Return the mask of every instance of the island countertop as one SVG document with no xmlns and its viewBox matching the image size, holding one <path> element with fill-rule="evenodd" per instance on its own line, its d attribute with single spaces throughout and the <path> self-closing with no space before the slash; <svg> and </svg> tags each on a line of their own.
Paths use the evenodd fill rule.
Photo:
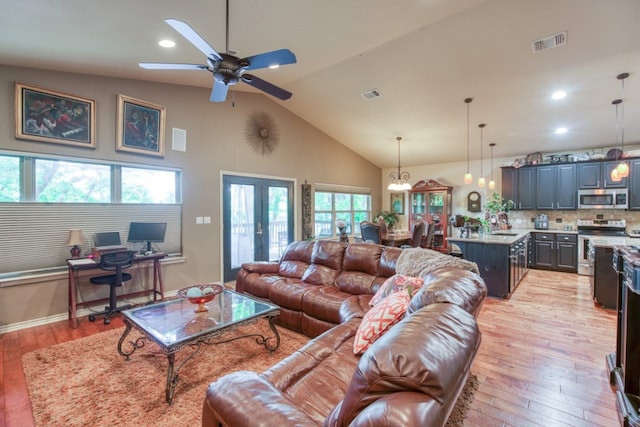
<svg viewBox="0 0 640 427">
<path fill-rule="evenodd" d="M 550 229 L 546 230 L 530 229 L 512 229 L 510 230 L 502 230 L 487 234 L 488 233 L 472 234 L 472 237 L 467 238 L 453 237 L 448 237 L 447 240 L 453 243 L 460 242 L 480 243 L 489 244 L 502 244 L 509 245 L 517 241 L 533 232 L 540 233 L 567 234 L 577 234 L 577 231 L 573 230 L 566 230 Z"/>
</svg>

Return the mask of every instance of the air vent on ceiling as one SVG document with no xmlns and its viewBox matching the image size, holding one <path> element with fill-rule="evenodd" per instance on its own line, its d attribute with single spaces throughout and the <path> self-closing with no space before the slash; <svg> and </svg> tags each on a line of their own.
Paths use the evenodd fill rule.
<svg viewBox="0 0 640 427">
<path fill-rule="evenodd" d="M 532 49 L 534 53 L 537 53 L 545 50 L 564 45 L 567 43 L 567 31 L 559 33 L 540 39 L 532 41 Z"/>
<path fill-rule="evenodd" d="M 361 96 L 367 100 L 369 100 L 377 98 L 382 97 L 382 93 L 378 90 L 376 89 L 372 89 L 361 93 Z"/>
</svg>

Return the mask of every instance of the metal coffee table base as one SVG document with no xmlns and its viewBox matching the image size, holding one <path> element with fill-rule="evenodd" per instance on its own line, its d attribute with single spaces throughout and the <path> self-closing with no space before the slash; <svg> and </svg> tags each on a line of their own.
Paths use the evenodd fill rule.
<svg viewBox="0 0 640 427">
<path fill-rule="evenodd" d="M 179 377 L 179 372 L 182 367 L 197 354 L 199 353 L 203 345 L 215 345 L 229 342 L 244 338 L 255 337 L 256 344 L 264 346 L 270 352 L 277 350 L 280 344 L 280 336 L 276 328 L 275 319 L 279 313 L 277 312 L 272 315 L 267 316 L 270 329 L 274 333 L 274 337 L 267 337 L 257 333 L 247 334 L 223 340 L 215 339 L 225 333 L 245 325 L 255 323 L 258 319 L 253 319 L 233 325 L 223 329 L 216 330 L 208 334 L 196 337 L 193 340 L 167 347 L 161 344 L 160 347 L 167 356 L 168 360 L 168 365 L 165 395 L 167 404 L 172 404 Z M 139 348 L 143 348 L 147 339 L 155 340 L 149 336 L 142 329 L 136 328 L 145 335 L 138 338 L 134 341 L 128 341 L 130 351 L 123 350 L 123 345 L 134 326 L 126 317 L 122 317 L 125 324 L 125 329 L 118 342 L 118 352 L 128 361 L 133 353 Z M 175 357 L 176 353 L 186 347 L 190 347 L 195 349 L 189 355 L 175 367 Z M 276 342 L 271 344 L 272 339 Z"/>
</svg>

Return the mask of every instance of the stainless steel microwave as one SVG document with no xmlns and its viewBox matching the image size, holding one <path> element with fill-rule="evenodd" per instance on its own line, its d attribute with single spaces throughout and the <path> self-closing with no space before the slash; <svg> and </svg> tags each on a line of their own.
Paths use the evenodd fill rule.
<svg viewBox="0 0 640 427">
<path fill-rule="evenodd" d="M 628 209 L 628 189 L 586 189 L 578 191 L 578 209 Z"/>
</svg>

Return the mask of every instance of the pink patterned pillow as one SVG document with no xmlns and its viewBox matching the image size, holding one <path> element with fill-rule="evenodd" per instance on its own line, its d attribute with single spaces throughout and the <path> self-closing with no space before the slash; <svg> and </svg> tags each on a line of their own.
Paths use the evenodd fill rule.
<svg viewBox="0 0 640 427">
<path fill-rule="evenodd" d="M 397 292 L 404 291 L 409 294 L 412 295 L 423 286 L 423 279 L 416 277 L 400 275 L 396 274 L 388 278 L 378 290 L 368 304 L 373 307 L 385 298 L 390 295 Z"/>
<path fill-rule="evenodd" d="M 354 341 L 354 354 L 361 354 L 377 339 L 383 335 L 389 328 L 400 321 L 404 316 L 409 304 L 410 298 L 408 292 L 397 292 L 386 298 L 366 313 L 356 333 Z"/>
</svg>

